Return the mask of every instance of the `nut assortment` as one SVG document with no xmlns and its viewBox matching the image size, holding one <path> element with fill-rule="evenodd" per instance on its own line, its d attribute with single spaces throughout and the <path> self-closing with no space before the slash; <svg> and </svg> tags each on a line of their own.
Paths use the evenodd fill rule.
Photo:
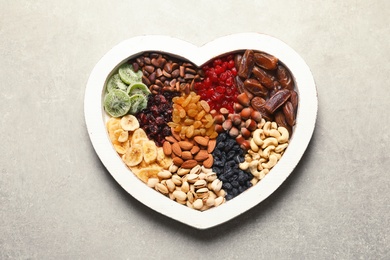
<svg viewBox="0 0 390 260">
<path fill-rule="evenodd" d="M 292 134 L 298 107 L 298 95 L 295 90 L 294 81 L 289 71 L 276 57 L 259 51 L 246 50 L 213 59 L 200 68 L 187 61 L 174 58 L 165 53 L 147 52 L 133 58 L 123 65 L 108 80 L 104 105 L 106 112 L 111 116 L 106 125 L 109 137 L 116 151 L 135 175 L 147 185 L 163 195 L 192 209 L 203 211 L 220 205 L 240 194 L 263 179 L 278 162 L 287 148 Z"/>
</svg>

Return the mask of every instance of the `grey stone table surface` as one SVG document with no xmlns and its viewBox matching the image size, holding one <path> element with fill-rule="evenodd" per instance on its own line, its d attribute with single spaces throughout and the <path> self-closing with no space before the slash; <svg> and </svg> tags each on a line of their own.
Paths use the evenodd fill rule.
<svg viewBox="0 0 390 260">
<path fill-rule="evenodd" d="M 0 0 L 0 125 L 1 129 L 0 162 L 0 259 L 390 259 L 390 148 L 389 98 L 390 76 L 390 2 L 386 0 L 304 1 L 177 1 L 58 1 L 30 0 L 10 1 Z M 316 127 L 311 143 L 298 166 L 282 186 L 266 200 L 242 215 L 220 226 L 207 230 L 196 230 L 165 217 L 146 207 L 122 190 L 101 163 L 90 142 L 84 119 L 83 102 L 86 83 L 93 67 L 107 51 L 122 40 L 144 34 L 166 34 L 200 46 L 218 37 L 239 32 L 258 32 L 268 34 L 283 40 L 300 54 L 312 70 L 318 90 L 319 109 Z"/>
</svg>

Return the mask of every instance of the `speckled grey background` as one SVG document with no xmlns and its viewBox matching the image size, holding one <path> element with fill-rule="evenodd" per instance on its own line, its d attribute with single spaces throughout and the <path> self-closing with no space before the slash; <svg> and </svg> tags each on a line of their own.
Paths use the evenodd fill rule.
<svg viewBox="0 0 390 260">
<path fill-rule="evenodd" d="M 304 1 L 103 1 L 10 1 L 0 0 L 0 154 L 0 259 L 390 259 L 390 149 L 389 96 L 390 75 L 390 2 L 386 0 Z M 285 183 L 268 199 L 248 212 L 221 226 L 205 231 L 196 230 L 169 219 L 145 207 L 120 188 L 100 162 L 89 140 L 83 113 L 83 101 L 86 82 L 94 65 L 109 49 L 124 39 L 143 34 L 166 34 L 200 45 L 220 36 L 238 32 L 259 32 L 269 34 L 283 40 L 298 52 L 310 66 L 317 84 L 319 99 L 318 121 L 310 146 L 296 169 Z"/>
</svg>

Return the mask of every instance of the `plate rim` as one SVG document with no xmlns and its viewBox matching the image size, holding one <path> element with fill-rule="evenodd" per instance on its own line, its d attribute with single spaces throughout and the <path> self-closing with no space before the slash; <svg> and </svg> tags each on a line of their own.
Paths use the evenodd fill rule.
<svg viewBox="0 0 390 260">
<path fill-rule="evenodd" d="M 103 164 L 111 175 L 126 192 L 146 206 L 166 216 L 198 229 L 207 229 L 224 223 L 242 214 L 260 203 L 276 191 L 293 171 L 301 159 L 308 146 L 314 131 L 318 110 L 318 96 L 314 79 L 309 67 L 299 54 L 289 46 L 277 38 L 262 33 L 238 33 L 220 37 L 199 47 L 183 40 L 169 36 L 161 35 L 146 35 L 138 36 L 122 41 L 106 53 L 95 65 L 87 81 L 84 99 L 84 115 L 89 137 L 96 153 Z M 125 165 L 114 149 L 108 137 L 105 125 L 105 113 L 102 104 L 102 98 L 108 77 L 125 61 L 145 51 L 157 51 L 184 58 L 199 66 L 218 56 L 231 52 L 246 49 L 252 49 L 265 52 L 275 56 L 287 66 L 294 78 L 299 99 L 296 125 L 288 147 L 285 153 L 269 174 L 257 184 L 238 196 L 224 204 L 202 212 L 194 210 L 173 201 L 150 188 L 136 177 Z"/>
</svg>

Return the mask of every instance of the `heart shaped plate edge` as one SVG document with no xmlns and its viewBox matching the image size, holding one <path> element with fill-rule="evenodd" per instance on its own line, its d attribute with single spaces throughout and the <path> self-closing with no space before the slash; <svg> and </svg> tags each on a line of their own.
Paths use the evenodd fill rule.
<svg viewBox="0 0 390 260">
<path fill-rule="evenodd" d="M 314 80 L 310 69 L 301 57 L 290 47 L 280 40 L 268 35 L 257 33 L 240 33 L 221 37 L 199 47 L 179 39 L 160 35 L 148 35 L 131 38 L 122 42 L 115 46 L 100 59 L 93 69 L 88 80 L 85 92 L 84 107 L 84 114 L 89 135 L 93 146 L 98 156 L 106 168 L 121 187 L 141 203 L 166 216 L 198 229 L 206 229 L 216 226 L 234 218 L 255 206 L 272 194 L 285 180 L 292 172 L 302 157 L 309 143 L 313 133 L 317 116 L 318 104 L 317 93 Z M 108 137 L 105 125 L 106 116 L 102 103 L 102 98 L 104 94 L 104 87 L 108 78 L 122 63 L 145 51 L 157 51 L 188 60 L 199 66 L 216 57 L 228 53 L 247 49 L 252 49 L 262 51 L 275 56 L 288 67 L 295 80 L 296 90 L 299 95 L 299 103 L 296 124 L 289 146 L 278 163 L 262 181 L 235 198 L 220 206 L 202 212 L 194 210 L 173 201 L 148 187 L 133 174 L 125 165 L 115 151 Z"/>
</svg>

